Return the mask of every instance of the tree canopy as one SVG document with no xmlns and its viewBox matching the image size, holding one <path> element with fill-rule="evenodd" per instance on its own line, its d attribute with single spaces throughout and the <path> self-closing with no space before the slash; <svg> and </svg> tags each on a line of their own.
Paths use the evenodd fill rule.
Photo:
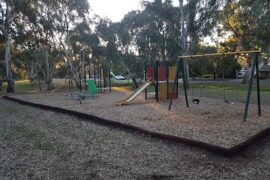
<svg viewBox="0 0 270 180">
<path fill-rule="evenodd" d="M 220 52 L 256 49 L 261 50 L 266 58 L 270 56 L 270 39 L 269 35 L 270 25 L 270 0 L 232 0 L 228 1 L 206 0 L 202 1 L 198 0 L 179 1 L 180 7 L 175 7 L 170 0 L 142 1 L 143 10 L 132 11 L 126 14 L 120 22 L 113 22 L 108 19 L 101 18 L 90 10 L 91 4 L 86 0 L 62 0 L 58 1 L 42 0 L 30 0 L 26 1 L 12 0 L 5 0 L 0 2 L 0 78 L 9 81 L 9 92 L 13 91 L 13 78 L 18 79 L 26 78 L 41 83 L 47 84 L 47 89 L 53 89 L 52 78 L 57 77 L 65 77 L 75 80 L 78 87 L 81 76 L 82 64 L 80 60 L 81 52 L 86 53 L 86 64 L 106 64 L 112 66 L 117 73 L 126 73 L 135 76 L 143 76 L 143 62 L 152 63 L 156 60 L 174 63 L 179 55 L 186 54 L 193 54 L 215 49 Z M 205 43 L 205 37 L 211 38 L 212 46 Z"/>
</svg>

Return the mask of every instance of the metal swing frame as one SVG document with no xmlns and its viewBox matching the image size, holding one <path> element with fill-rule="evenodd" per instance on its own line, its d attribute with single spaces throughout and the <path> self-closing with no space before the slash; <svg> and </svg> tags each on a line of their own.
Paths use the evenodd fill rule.
<svg viewBox="0 0 270 180">
<path fill-rule="evenodd" d="M 185 81 L 184 64 L 184 60 L 201 57 L 224 56 L 227 55 L 236 55 L 240 56 L 244 54 L 253 54 L 253 59 L 252 64 L 251 75 L 249 80 L 248 91 L 246 99 L 245 108 L 243 118 L 243 122 L 247 121 L 248 112 L 250 101 L 253 83 L 254 76 L 256 70 L 256 82 L 257 98 L 258 116 L 261 116 L 261 100 L 260 89 L 259 68 L 259 57 L 261 52 L 257 50 L 253 50 L 255 51 L 247 51 L 231 52 L 223 53 L 203 54 L 195 55 L 179 56 L 178 58 L 176 68 L 177 66 L 176 74 L 173 85 L 172 92 L 175 90 L 179 76 L 180 71 L 181 72 L 183 80 L 183 86 L 185 98 L 186 106 L 189 107 L 189 104 L 187 92 L 187 82 Z M 171 95 L 169 105 L 169 110 L 171 110 L 173 97 L 171 92 Z"/>
</svg>

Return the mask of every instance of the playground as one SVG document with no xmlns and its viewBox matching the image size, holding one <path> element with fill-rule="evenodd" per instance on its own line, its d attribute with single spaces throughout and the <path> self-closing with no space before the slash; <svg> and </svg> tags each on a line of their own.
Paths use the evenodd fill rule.
<svg viewBox="0 0 270 180">
<path fill-rule="evenodd" d="M 174 101 L 171 112 L 168 109 L 168 101 L 161 101 L 157 103 L 155 97 L 149 97 L 145 100 L 143 92 L 128 105 L 118 107 L 117 102 L 132 93 L 132 91 L 121 90 L 120 86 L 119 88 L 112 88 L 112 93 L 103 93 L 94 98 L 87 98 L 82 105 L 71 97 L 65 96 L 63 92 L 24 94 L 11 96 L 15 98 L 25 101 L 57 107 L 85 113 L 106 119 L 131 125 L 155 132 L 176 136 L 206 143 L 226 148 L 230 148 L 243 142 L 270 126 L 269 117 L 270 107 L 266 105 L 261 105 L 262 116 L 258 117 L 256 104 L 250 104 L 247 122 L 243 122 L 243 113 L 245 104 L 240 102 L 226 103 L 222 100 L 218 99 L 201 97 L 199 104 L 191 103 L 189 108 L 186 107 L 183 94 L 184 93 L 180 92 L 179 98 Z"/>
<path fill-rule="evenodd" d="M 136 180 L 189 179 L 270 179 L 270 37 L 270 0 L 243 0 L 219 1 L 211 0 L 195 1 L 173 0 L 154 0 L 104 1 L 100 0 L 60 1 L 11 1 L 0 1 L 0 179 L 132 179 Z"/>
<path fill-rule="evenodd" d="M 16 83 L 21 92 L 4 96 L 1 100 L 0 105 L 1 129 L 0 127 L 1 141 L 5 150 L 1 159 L 3 170 L 2 174 L 6 177 L 28 177 L 49 178 L 56 177 L 67 178 L 78 177 L 82 178 L 89 177 L 99 179 L 113 178 L 138 179 L 178 179 L 184 176 L 209 177 L 213 178 L 238 177 L 246 178 L 252 176 L 264 178 L 268 176 L 268 156 L 270 125 L 270 109 L 269 102 L 270 84 L 268 79 L 260 79 L 253 74 L 257 66 L 254 62 L 252 69 L 252 75 L 247 84 L 242 84 L 239 79 L 218 79 L 198 77 L 189 79 L 189 87 L 187 88 L 183 78 L 178 77 L 180 66 L 170 66 L 157 62 L 154 66 L 145 67 L 145 81 L 136 89 L 118 84 L 116 80 L 111 80 L 109 71 L 103 69 L 99 70 L 98 76 L 94 74 L 91 79 L 83 79 L 79 89 L 70 87 L 72 83 L 63 79 L 54 79 L 55 89 L 51 91 L 42 91 L 31 89 L 28 82 Z M 220 168 L 227 170 L 220 174 Z M 9 173 L 9 168 L 16 169 Z M 262 169 L 267 171 L 258 174 Z M 248 174 L 245 168 L 249 168 Z"/>
<path fill-rule="evenodd" d="M 88 74 L 84 72 L 80 82 L 76 82 L 78 88 L 73 87 L 73 80 L 54 79 L 54 84 L 58 86 L 52 91 L 37 91 L 30 93 L 15 94 L 3 97 L 7 99 L 31 106 L 77 116 L 81 118 L 95 119 L 95 122 L 113 126 L 125 130 L 133 130 L 166 140 L 180 142 L 218 153 L 231 156 L 256 142 L 260 138 L 269 134 L 270 120 L 270 84 L 268 79 L 260 79 L 259 69 L 260 51 L 235 52 L 180 56 L 174 65 L 166 61 L 156 61 L 152 63 L 144 63 L 144 81 L 135 89 L 131 89 L 121 86 L 112 86 L 118 80 L 113 80 L 111 76 L 111 67 L 104 65 L 89 65 Z M 225 58 L 229 58 L 227 64 L 237 61 L 242 54 L 250 54 L 246 62 L 250 61 L 251 65 L 249 71 L 250 75 L 246 75 L 246 84 L 241 81 L 234 73 L 237 67 L 225 68 Z M 203 77 L 202 69 L 210 73 L 216 72 L 214 77 Z M 185 74 L 184 61 L 189 61 L 189 74 Z M 216 68 L 207 71 L 211 65 Z M 131 80 L 136 84 L 136 79 Z"/>
</svg>

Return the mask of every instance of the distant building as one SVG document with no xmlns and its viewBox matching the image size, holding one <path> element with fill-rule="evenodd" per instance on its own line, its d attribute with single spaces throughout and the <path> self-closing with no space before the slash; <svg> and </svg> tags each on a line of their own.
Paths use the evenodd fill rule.
<svg viewBox="0 0 270 180">
<path fill-rule="evenodd" d="M 260 68 L 259 73 L 260 78 L 270 78 L 270 64 L 266 65 L 265 65 Z"/>
</svg>

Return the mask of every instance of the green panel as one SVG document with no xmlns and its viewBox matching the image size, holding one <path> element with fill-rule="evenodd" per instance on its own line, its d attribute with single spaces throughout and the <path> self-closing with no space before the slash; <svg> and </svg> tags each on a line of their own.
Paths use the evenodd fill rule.
<svg viewBox="0 0 270 180">
<path fill-rule="evenodd" d="M 87 80 L 88 90 L 89 93 L 93 95 L 97 94 L 97 89 L 95 83 L 95 81 L 93 80 Z"/>
</svg>

